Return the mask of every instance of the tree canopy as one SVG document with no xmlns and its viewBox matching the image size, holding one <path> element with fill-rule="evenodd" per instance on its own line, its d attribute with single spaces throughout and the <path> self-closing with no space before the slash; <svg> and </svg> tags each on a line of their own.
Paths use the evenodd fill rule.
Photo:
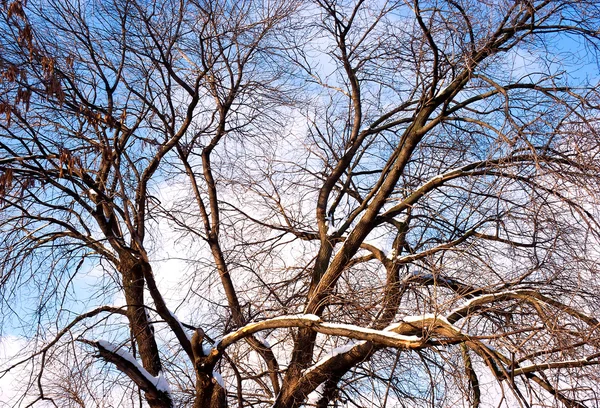
<svg viewBox="0 0 600 408">
<path fill-rule="evenodd" d="M 600 313 L 600 153 L 598 76 L 600 36 L 600 5 L 594 0 L 312 0 L 2 0 L 0 11 L 0 340 L 19 350 L 1 359 L 0 382 L 13 381 L 2 400 L 8 406 L 290 407 L 464 407 L 506 406 L 584 407 L 599 405 Z"/>
</svg>

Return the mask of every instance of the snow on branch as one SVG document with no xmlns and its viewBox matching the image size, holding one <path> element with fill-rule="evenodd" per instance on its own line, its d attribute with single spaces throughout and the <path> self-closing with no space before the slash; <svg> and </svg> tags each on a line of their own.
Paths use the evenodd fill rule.
<svg viewBox="0 0 600 408">
<path fill-rule="evenodd" d="M 307 396 L 307 400 L 306 403 L 308 405 L 312 405 L 316 406 L 321 398 L 322 398 L 325 392 L 325 383 L 321 383 L 316 389 Z"/>
<path fill-rule="evenodd" d="M 365 340 L 392 347 L 405 348 L 412 348 L 419 347 L 423 344 L 423 339 L 419 337 L 411 335 L 404 335 L 390 331 L 369 329 L 354 325 L 323 322 L 317 315 L 305 314 L 303 315 L 288 315 L 251 323 L 227 335 L 219 342 L 215 345 L 217 350 L 221 351 L 236 342 L 257 332 L 268 329 L 300 327 L 310 328 L 315 331 L 323 334 L 346 337 L 358 340 Z"/>
<path fill-rule="evenodd" d="M 298 315 L 288 315 L 251 323 L 227 335 L 220 341 L 216 343 L 212 353 L 213 358 L 217 358 L 227 347 L 240 340 L 260 331 L 269 329 L 302 327 L 311 329 L 319 333 L 334 336 L 340 336 L 360 341 L 369 341 L 382 346 L 411 349 L 422 347 L 426 339 L 420 336 L 426 327 L 429 334 L 457 340 L 465 339 L 465 335 L 444 317 L 434 315 L 408 316 L 402 322 L 391 325 L 383 330 L 378 330 L 361 327 L 356 325 L 324 322 L 316 315 L 306 314 Z M 349 351 L 345 349 L 338 353 Z M 358 343 L 352 343 L 353 347 Z"/>
<path fill-rule="evenodd" d="M 82 342 L 93 346 L 97 348 L 100 356 L 105 360 L 115 365 L 117 369 L 125 374 L 144 391 L 149 399 L 161 401 L 169 406 L 173 405 L 168 383 L 162 372 L 157 376 L 151 375 L 136 359 L 131 353 L 107 341 L 101 340 L 97 341 L 81 340 Z"/>
</svg>

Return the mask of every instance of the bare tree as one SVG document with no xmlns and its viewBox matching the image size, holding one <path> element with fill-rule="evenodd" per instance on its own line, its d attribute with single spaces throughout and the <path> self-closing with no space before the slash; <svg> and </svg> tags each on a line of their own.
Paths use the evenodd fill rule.
<svg viewBox="0 0 600 408">
<path fill-rule="evenodd" d="M 99 406 L 289 407 L 310 406 L 599 406 L 595 389 L 600 361 L 598 283 L 599 242 L 598 203 L 600 189 L 597 79 L 600 8 L 594 1 L 312 1 L 53 1 L 3 1 L 0 43 L 0 237 L 2 317 L 9 335 L 21 324 L 29 343 L 21 355 L 2 368 L 2 376 L 21 370 L 23 391 L 12 405 Z"/>
</svg>

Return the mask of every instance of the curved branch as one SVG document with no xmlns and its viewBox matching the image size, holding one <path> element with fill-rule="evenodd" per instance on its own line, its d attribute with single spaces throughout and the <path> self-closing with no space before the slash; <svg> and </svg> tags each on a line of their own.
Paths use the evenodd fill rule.
<svg viewBox="0 0 600 408">
<path fill-rule="evenodd" d="M 584 322 L 593 328 L 600 328 L 600 321 L 581 312 L 569 306 L 540 293 L 529 289 L 515 290 L 496 293 L 485 294 L 474 298 L 466 302 L 461 306 L 451 311 L 446 317 L 449 322 L 454 323 L 491 303 L 513 299 L 520 300 L 524 300 L 530 302 L 540 301 L 556 308 Z"/>
<path fill-rule="evenodd" d="M 102 340 L 98 341 L 93 341 L 82 339 L 81 342 L 96 347 L 101 358 L 115 365 L 118 370 L 125 374 L 139 387 L 144 391 L 150 404 L 160 404 L 157 406 L 169 407 L 173 406 L 167 383 L 162 374 L 156 377 L 151 375 L 138 363 L 133 355 L 108 342 Z"/>
</svg>

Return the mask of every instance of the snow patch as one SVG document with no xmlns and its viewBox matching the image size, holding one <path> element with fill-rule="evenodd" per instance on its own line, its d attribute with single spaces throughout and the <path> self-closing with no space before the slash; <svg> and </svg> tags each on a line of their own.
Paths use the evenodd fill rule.
<svg viewBox="0 0 600 408">
<path fill-rule="evenodd" d="M 427 313 L 427 314 L 420 315 L 406 316 L 403 319 L 403 321 L 408 323 L 415 322 L 420 322 L 424 320 L 439 318 L 439 316 L 435 314 L 431 313 Z"/>
<path fill-rule="evenodd" d="M 104 340 L 98 340 L 97 344 L 104 349 L 114 354 L 115 354 L 131 363 L 145 378 L 155 386 L 157 390 L 166 393 L 170 393 L 170 388 L 168 383 L 162 372 L 160 372 L 158 378 L 152 375 L 142 366 L 139 363 L 133 355 L 124 349 Z"/>
<path fill-rule="evenodd" d="M 321 383 L 315 390 L 308 394 L 307 399 L 307 404 L 309 404 L 316 405 L 318 402 L 323 396 L 325 389 L 325 383 Z"/>
<path fill-rule="evenodd" d="M 161 372 L 160 372 L 158 377 L 156 377 L 157 379 L 157 383 L 156 381 L 155 386 L 159 392 L 160 391 L 161 391 L 165 393 L 170 394 L 171 390 L 169 385 L 163 373 Z"/>
<path fill-rule="evenodd" d="M 416 336 L 407 336 L 392 332 L 388 330 L 377 330 L 348 324 L 330 323 L 324 323 L 320 326 L 324 327 L 342 329 L 359 333 L 382 336 L 397 340 L 406 341 L 418 341 L 421 339 Z"/>
<path fill-rule="evenodd" d="M 485 299 L 491 299 L 493 300 L 499 297 L 506 295 L 517 295 L 520 293 L 517 291 L 512 290 L 508 291 L 499 292 L 495 293 L 485 294 L 471 298 L 466 301 L 461 305 L 450 311 L 449 315 L 454 314 L 464 309 L 469 308 L 472 304 Z"/>
<path fill-rule="evenodd" d="M 311 314 L 296 314 L 294 315 L 287 315 L 276 317 L 275 317 L 271 319 L 268 319 L 273 321 L 282 320 L 297 319 L 310 321 L 315 322 L 319 322 L 322 320 L 317 315 Z"/>
<path fill-rule="evenodd" d="M 426 320 L 436 320 L 442 322 L 445 326 L 449 327 L 455 331 L 455 332 L 460 333 L 461 331 L 459 328 L 449 322 L 446 317 L 438 314 L 430 313 L 425 313 L 427 314 L 420 315 L 406 316 L 403 318 L 403 322 L 408 323 L 418 322 L 422 322 Z"/>
<path fill-rule="evenodd" d="M 393 331 L 399 328 L 403 325 L 404 322 L 401 322 L 397 323 L 393 323 L 389 325 L 385 328 L 382 330 L 387 331 Z"/>
</svg>

